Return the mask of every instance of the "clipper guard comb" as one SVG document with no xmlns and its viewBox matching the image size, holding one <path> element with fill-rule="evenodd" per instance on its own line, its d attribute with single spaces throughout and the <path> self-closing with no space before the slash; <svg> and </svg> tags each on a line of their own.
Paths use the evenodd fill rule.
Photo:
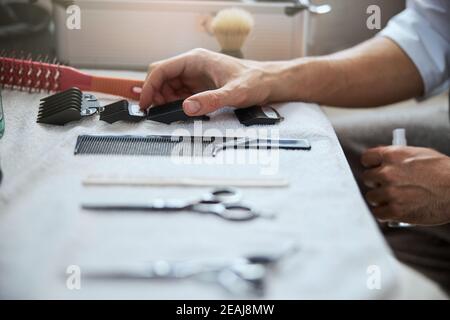
<svg viewBox="0 0 450 320">
<path fill-rule="evenodd" d="M 183 121 L 198 120 L 209 120 L 209 116 L 189 116 L 184 113 L 182 106 L 184 100 L 179 100 L 161 105 L 152 107 L 148 109 L 147 116 L 147 120 L 151 120 L 167 124 L 171 124 L 173 122 Z"/>
<path fill-rule="evenodd" d="M 262 107 L 262 106 L 255 105 L 247 108 L 237 109 L 234 112 L 240 123 L 246 126 L 259 125 L 273 125 L 283 120 L 279 113 L 274 108 L 267 106 Z"/>
<path fill-rule="evenodd" d="M 131 104 L 126 100 L 121 100 L 103 107 L 103 109 L 100 113 L 100 120 L 104 121 L 111 124 L 117 121 L 139 122 L 144 119 L 146 115 L 145 112 L 139 110 L 138 105 Z"/>
<path fill-rule="evenodd" d="M 41 99 L 37 120 L 38 123 L 42 123 L 56 125 L 63 125 L 70 122 L 81 120 L 83 117 L 93 115 L 98 111 L 99 105 L 96 97 L 90 94 L 84 94 L 77 88 L 72 88 Z"/>
</svg>

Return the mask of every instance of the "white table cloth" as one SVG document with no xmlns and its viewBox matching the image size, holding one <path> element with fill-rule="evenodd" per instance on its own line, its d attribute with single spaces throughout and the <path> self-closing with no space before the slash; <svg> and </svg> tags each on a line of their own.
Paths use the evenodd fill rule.
<svg viewBox="0 0 450 320">
<path fill-rule="evenodd" d="M 176 260 L 199 258 L 234 258 L 245 254 L 276 249 L 293 240 L 299 247 L 299 251 L 283 260 L 269 273 L 265 298 L 271 299 L 354 298 L 360 299 L 393 298 L 443 298 L 443 294 L 433 283 L 417 273 L 400 265 L 393 257 L 360 194 L 332 127 L 318 106 L 304 103 L 287 103 L 276 106 L 285 119 L 277 128 L 281 137 L 308 138 L 312 145 L 312 151 L 280 151 L 279 157 L 267 165 L 203 163 L 179 164 L 166 157 L 74 156 L 73 152 L 78 134 L 170 134 L 181 128 L 193 133 L 194 124 L 173 124 L 169 126 L 145 120 L 137 124 L 121 123 L 109 124 L 99 121 L 97 116 L 61 127 L 37 124 L 36 117 L 40 98 L 47 95 L 4 90 L 3 95 L 6 123 L 5 135 L 0 142 L 1 161 L 4 177 L 0 190 L 0 298 L 55 298 L 222 299 L 238 298 L 218 286 L 193 280 L 171 281 L 104 281 L 81 279 L 81 290 L 69 290 L 66 285 L 66 268 L 70 265 L 79 265 L 83 276 L 83 265 L 131 263 L 163 259 Z M 242 188 L 246 202 L 256 207 L 277 212 L 276 220 L 261 219 L 240 223 L 224 221 L 216 217 L 185 212 L 167 215 L 161 213 L 141 214 L 135 213 L 97 214 L 80 209 L 81 202 L 108 201 L 141 202 L 155 197 L 190 198 L 210 190 L 206 188 L 148 187 L 85 187 L 81 181 L 89 175 L 210 177 L 264 177 L 272 167 L 274 175 L 289 178 L 290 186 L 286 188 Z M 224 133 L 227 128 L 242 128 L 230 110 L 226 109 L 212 115 L 211 120 L 203 123 L 203 129 L 217 129 Z M 380 272 L 381 289 L 368 288 L 370 266 L 376 266 Z M 98 94 L 103 104 L 115 99 Z M 140 73 L 125 74 L 142 78 Z"/>
</svg>

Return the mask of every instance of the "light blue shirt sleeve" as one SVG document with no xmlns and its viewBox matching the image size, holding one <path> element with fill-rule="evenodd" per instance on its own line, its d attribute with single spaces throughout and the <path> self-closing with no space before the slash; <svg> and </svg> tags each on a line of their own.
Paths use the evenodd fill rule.
<svg viewBox="0 0 450 320">
<path fill-rule="evenodd" d="M 448 89 L 450 82 L 450 0 L 408 0 L 406 9 L 391 19 L 386 27 L 377 35 L 387 37 L 393 40 L 403 49 L 413 62 L 419 71 L 425 86 L 424 98 L 441 92 Z"/>
</svg>

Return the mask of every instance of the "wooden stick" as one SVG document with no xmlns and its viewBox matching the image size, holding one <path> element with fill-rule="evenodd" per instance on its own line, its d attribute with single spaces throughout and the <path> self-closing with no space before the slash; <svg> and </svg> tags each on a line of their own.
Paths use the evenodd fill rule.
<svg viewBox="0 0 450 320">
<path fill-rule="evenodd" d="M 92 176 L 85 178 L 81 183 L 86 186 L 199 186 L 208 186 L 217 187 L 221 186 L 240 187 L 285 187 L 289 186 L 289 182 L 287 179 L 278 177 L 256 178 L 229 178 L 207 177 L 195 177 L 191 178 L 175 177 L 128 177 L 106 176 Z"/>
</svg>

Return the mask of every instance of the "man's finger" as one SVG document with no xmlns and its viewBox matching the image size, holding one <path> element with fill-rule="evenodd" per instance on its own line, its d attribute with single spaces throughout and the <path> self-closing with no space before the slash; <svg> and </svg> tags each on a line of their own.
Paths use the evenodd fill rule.
<svg viewBox="0 0 450 320">
<path fill-rule="evenodd" d="M 373 214 L 379 219 L 381 220 L 400 221 L 409 222 L 404 219 L 405 213 L 401 206 L 395 203 L 390 203 L 386 205 L 373 208 L 372 209 Z"/>
<path fill-rule="evenodd" d="M 376 167 L 378 168 L 370 169 L 366 170 L 362 173 L 361 178 L 364 184 L 365 185 L 370 188 L 374 188 L 380 186 L 385 181 L 381 181 L 380 174 L 381 169 L 382 171 L 382 167 Z"/>
<path fill-rule="evenodd" d="M 380 206 L 373 208 L 372 207 L 372 212 L 375 216 L 378 219 L 384 221 L 393 220 L 394 218 L 394 214 L 391 205 L 382 205 L 384 206 Z"/>
<path fill-rule="evenodd" d="M 147 78 L 144 83 L 141 94 L 139 104 L 140 109 L 143 110 L 147 109 L 152 103 L 154 98 L 153 99 L 154 93 L 154 89 L 149 81 L 149 76 L 147 76 Z"/>
<path fill-rule="evenodd" d="M 147 80 L 151 73 L 156 67 L 162 63 L 162 61 L 157 61 L 159 62 L 156 62 L 149 64 L 147 71 L 147 73 L 145 81 Z"/>
<path fill-rule="evenodd" d="M 149 64 L 147 72 L 148 72 L 149 75 L 158 65 L 159 65 L 164 61 L 156 61 L 158 62 L 154 62 L 150 64 Z"/>
<path fill-rule="evenodd" d="M 363 154 L 361 158 L 361 162 L 365 167 L 372 168 L 378 166 L 382 163 L 387 164 L 391 164 L 400 163 L 409 157 L 416 154 L 421 149 L 416 147 L 398 146 L 382 146 L 370 149 L 369 149 Z"/>
<path fill-rule="evenodd" d="M 396 179 L 396 174 L 393 168 L 389 166 L 380 166 L 375 168 L 366 170 L 361 175 L 362 180 L 367 187 L 373 188 L 377 186 L 389 184 L 394 183 Z"/>
<path fill-rule="evenodd" d="M 149 80 L 150 75 L 155 68 L 162 63 L 161 61 L 150 64 L 148 67 L 146 78 L 141 93 L 139 105 L 141 110 L 145 110 L 146 109 L 153 103 L 155 99 L 154 94 L 155 91 Z"/>
<path fill-rule="evenodd" d="M 168 82 L 168 85 L 175 91 L 179 90 L 184 88 L 185 86 L 182 81 L 178 78 L 175 78 Z"/>
<path fill-rule="evenodd" d="M 362 156 L 361 158 L 361 162 L 363 166 L 367 168 L 371 168 L 376 167 L 382 164 L 383 160 L 382 152 L 385 147 L 375 147 L 377 148 L 372 148 L 365 151 Z"/>
<path fill-rule="evenodd" d="M 186 114 L 191 115 L 203 115 L 214 111 L 222 107 L 227 106 L 231 106 L 238 107 L 236 99 L 236 93 L 234 89 L 223 87 L 218 89 L 205 91 L 194 95 L 186 99 L 183 104 L 183 108 Z"/>
<path fill-rule="evenodd" d="M 164 84 L 161 91 L 166 103 L 169 102 L 173 101 L 178 100 L 178 96 L 177 95 L 171 86 L 166 83 L 167 84 Z"/>
<path fill-rule="evenodd" d="M 396 191 L 395 187 L 381 187 L 375 189 L 368 192 L 367 192 L 365 197 L 369 204 L 374 207 L 381 206 L 385 205 L 396 200 L 397 194 L 396 196 Z"/>
<path fill-rule="evenodd" d="M 181 75 L 184 70 L 188 58 L 184 55 L 180 55 L 163 62 L 157 63 L 155 67 L 150 72 L 145 82 L 143 87 L 139 104 L 141 109 L 145 109 L 149 107 L 154 101 L 153 101 L 156 92 L 160 92 L 164 83 L 168 81 Z"/>
</svg>

